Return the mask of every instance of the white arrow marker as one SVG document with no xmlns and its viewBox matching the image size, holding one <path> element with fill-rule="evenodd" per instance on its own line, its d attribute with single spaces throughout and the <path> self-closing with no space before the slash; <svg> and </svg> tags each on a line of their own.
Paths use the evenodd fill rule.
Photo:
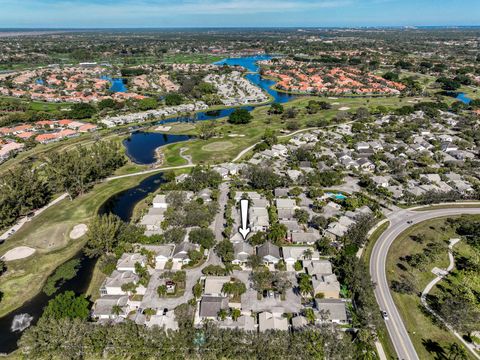
<svg viewBox="0 0 480 360">
<path fill-rule="evenodd" d="M 247 225 L 248 212 L 249 202 L 247 199 L 244 199 L 240 200 L 241 220 L 241 227 L 239 228 L 239 232 L 242 236 L 244 240 L 245 240 L 247 236 L 250 232 L 251 230 Z"/>
</svg>

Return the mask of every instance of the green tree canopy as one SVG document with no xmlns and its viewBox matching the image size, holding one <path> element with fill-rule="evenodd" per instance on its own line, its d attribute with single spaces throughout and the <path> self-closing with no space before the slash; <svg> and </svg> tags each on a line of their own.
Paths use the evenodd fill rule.
<svg viewBox="0 0 480 360">
<path fill-rule="evenodd" d="M 89 303 L 87 299 L 83 296 L 75 296 L 75 293 L 72 291 L 65 291 L 67 292 L 57 295 L 56 297 L 49 301 L 43 313 L 42 318 L 52 318 L 58 320 L 58 319 L 67 318 L 72 319 L 76 318 L 83 319 L 87 319 L 89 315 Z"/>
</svg>

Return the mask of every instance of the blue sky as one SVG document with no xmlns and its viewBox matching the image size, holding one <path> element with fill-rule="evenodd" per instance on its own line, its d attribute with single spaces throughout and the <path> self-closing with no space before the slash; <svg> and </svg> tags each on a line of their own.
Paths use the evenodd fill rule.
<svg viewBox="0 0 480 360">
<path fill-rule="evenodd" d="M 6 28 L 37 27 L 160 27 L 225 27 L 290 26 L 294 27 L 321 26 L 335 26 L 448 25 L 480 25 L 480 0 L 177 0 L 173 1 L 165 0 L 0 0 L 0 27 Z"/>
</svg>

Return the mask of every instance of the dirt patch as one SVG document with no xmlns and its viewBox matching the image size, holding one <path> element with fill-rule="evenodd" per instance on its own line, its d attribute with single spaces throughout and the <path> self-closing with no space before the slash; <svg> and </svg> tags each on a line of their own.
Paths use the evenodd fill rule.
<svg viewBox="0 0 480 360">
<path fill-rule="evenodd" d="M 214 142 L 206 145 L 202 147 L 202 150 L 215 152 L 216 151 L 221 151 L 230 149 L 234 147 L 234 145 L 232 142 L 228 141 L 220 141 L 218 142 Z"/>
<path fill-rule="evenodd" d="M 3 255 L 1 259 L 5 261 L 12 261 L 21 259 L 26 258 L 34 254 L 36 250 L 32 248 L 25 246 L 20 246 L 10 250 L 6 253 Z"/>
<path fill-rule="evenodd" d="M 70 238 L 75 240 L 83 236 L 87 232 L 88 228 L 86 224 L 79 224 L 75 226 L 70 233 Z"/>
</svg>

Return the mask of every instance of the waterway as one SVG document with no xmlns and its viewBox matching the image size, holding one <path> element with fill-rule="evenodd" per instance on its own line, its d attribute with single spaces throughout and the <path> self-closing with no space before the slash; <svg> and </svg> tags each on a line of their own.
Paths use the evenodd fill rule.
<svg viewBox="0 0 480 360">
<path fill-rule="evenodd" d="M 19 318 L 23 314 L 27 314 L 32 317 L 30 325 L 36 324 L 49 300 L 58 294 L 67 291 L 73 291 L 77 294 L 82 294 L 86 292 L 89 286 L 96 260 L 86 257 L 81 250 L 74 258 L 80 259 L 80 267 L 76 275 L 73 279 L 64 282 L 59 288 L 56 293 L 51 296 L 47 296 L 43 291 L 38 294 L 19 308 L 0 319 L 0 353 L 9 353 L 17 349 L 17 342 L 21 335 L 22 331 L 12 331 L 11 327 L 15 317 Z M 105 202 L 99 209 L 99 214 L 113 213 L 125 221 L 130 221 L 135 205 L 150 193 L 158 189 L 163 182 L 162 174 L 158 173 L 145 179 L 138 185 L 114 195 Z"/>
<path fill-rule="evenodd" d="M 184 135 L 169 135 L 150 132 L 135 132 L 127 139 L 123 143 L 126 148 L 127 154 L 133 162 L 144 165 L 156 163 L 155 151 L 159 147 L 171 143 L 189 140 L 191 137 Z M 270 88 L 277 83 L 272 80 L 263 78 L 259 73 L 258 61 L 271 59 L 272 57 L 268 55 L 238 58 L 228 58 L 213 64 L 220 66 L 241 66 L 245 68 L 249 71 L 246 75 L 247 79 L 271 95 L 275 102 L 284 103 L 293 100 L 296 96 L 277 91 Z M 229 108 L 218 110 L 203 111 L 195 113 L 190 116 L 181 116 L 165 119 L 155 123 L 159 125 L 177 122 L 192 122 L 217 119 L 227 117 L 236 109 L 240 108 L 252 111 L 257 106 L 243 106 L 235 108 Z"/>
</svg>

